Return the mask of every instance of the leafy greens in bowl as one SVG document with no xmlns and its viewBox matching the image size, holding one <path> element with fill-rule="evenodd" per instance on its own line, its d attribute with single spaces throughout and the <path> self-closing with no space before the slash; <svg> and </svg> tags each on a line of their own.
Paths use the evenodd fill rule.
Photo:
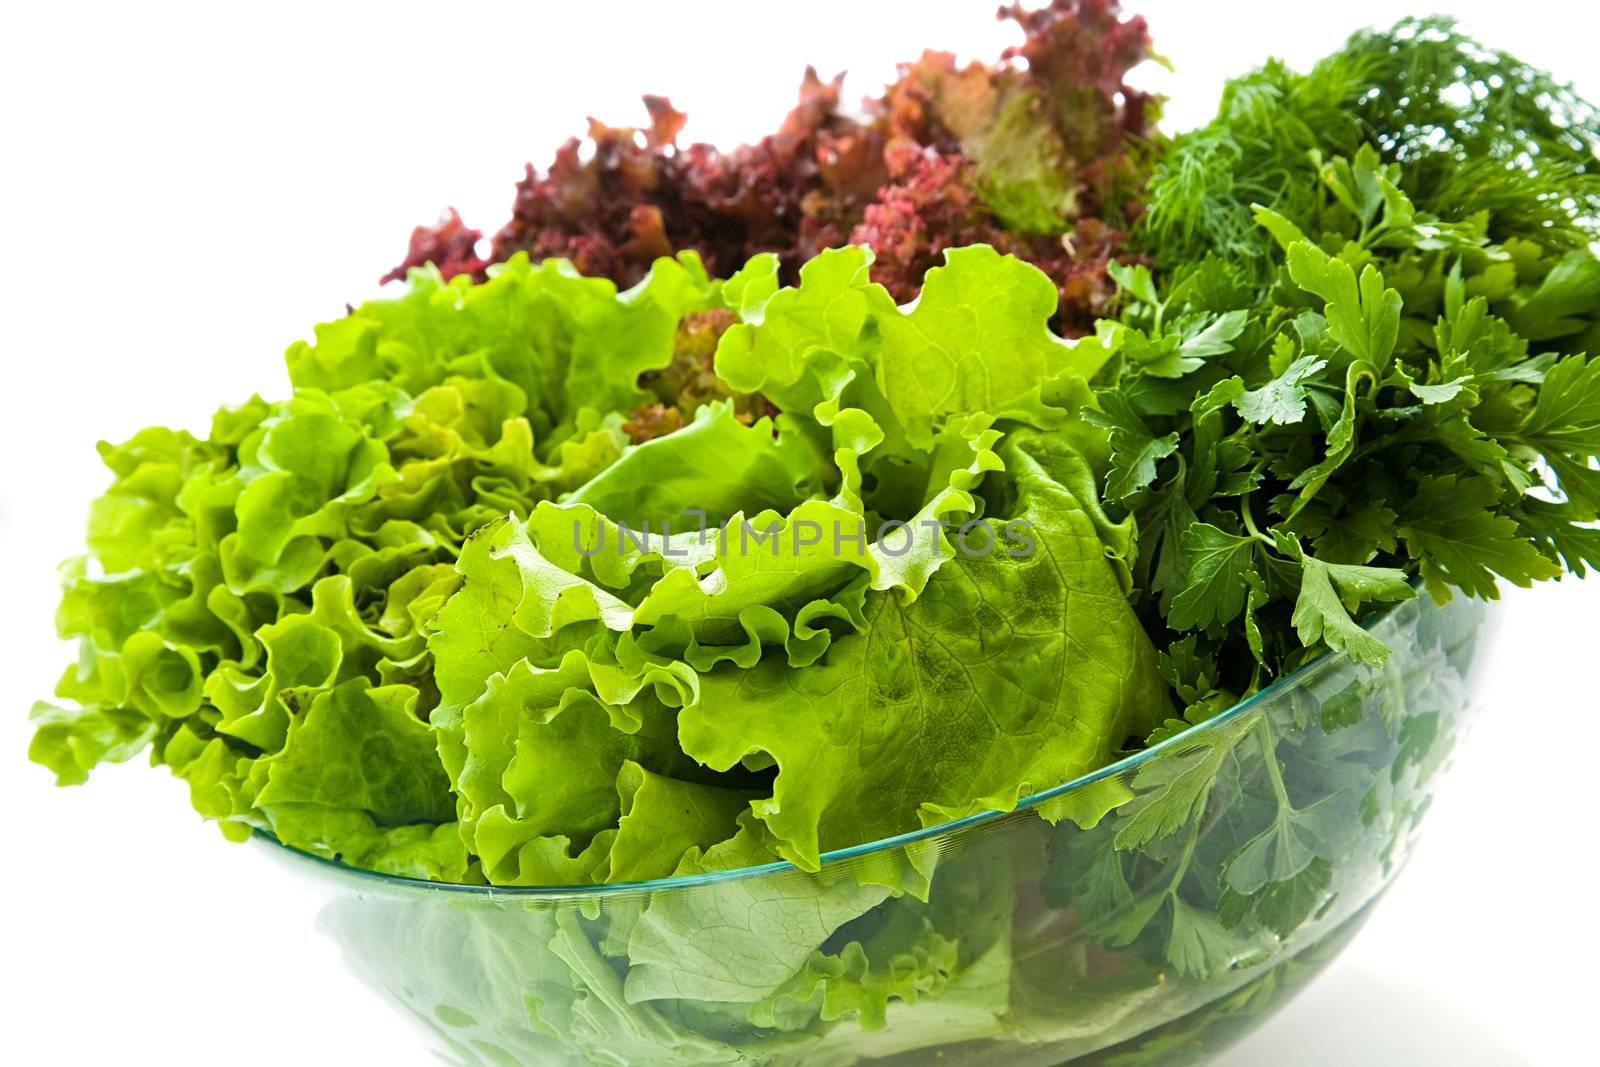
<svg viewBox="0 0 1600 1067">
<path fill-rule="evenodd" d="M 1274 63 L 1230 85 L 1214 123 L 1169 142 L 1148 142 L 1147 105 L 1120 81 L 1149 41 L 1106 0 L 1061 0 L 1021 21 L 1028 64 L 962 68 L 926 55 L 860 124 L 807 109 L 772 140 L 724 158 L 667 145 L 682 117 L 656 103 L 657 140 L 597 131 L 607 150 L 528 178 L 501 262 L 416 266 L 403 295 L 364 303 L 288 350 L 289 396 L 222 408 L 204 435 L 155 428 L 101 451 L 116 481 L 90 511 L 89 555 L 66 565 L 58 627 L 81 651 L 36 719 L 32 755 L 67 784 L 148 749 L 231 839 L 266 833 L 290 848 L 390 877 L 432 909 L 438 886 L 557 891 L 577 912 L 493 929 L 551 969 L 489 991 L 441 973 L 426 1011 L 452 1031 L 515 1017 L 514 1005 L 451 999 L 515 994 L 531 1014 L 481 1048 L 548 1036 L 550 1054 L 610 1061 L 648 1044 L 737 1062 L 746 1036 L 824 1063 L 944 1044 L 916 1025 L 879 1045 L 858 1036 L 952 988 L 984 1005 L 943 1036 L 1086 1055 L 1176 1020 L 1225 994 L 1254 1005 L 1285 958 L 1333 943 L 1391 876 L 1460 714 L 1465 639 L 1445 639 L 1506 581 L 1526 585 L 1600 563 L 1600 261 L 1591 248 L 1600 183 L 1596 111 L 1545 76 L 1432 20 L 1361 36 L 1304 75 Z M 715 989 L 670 987 L 700 929 L 727 912 L 718 890 L 771 892 L 780 927 L 794 883 L 815 914 L 779 960 Z M 835 178 L 797 146 L 862 149 L 889 169 L 876 198 L 824 201 Z M 756 235 L 738 229 L 726 182 L 814 211 Z M 624 213 L 552 217 L 571 193 L 648 173 Z M 493 957 L 468 904 L 451 936 L 484 968 Z M 1056 1009 L 1102 995 L 1120 1022 L 1059 1019 Z M 1094 142 L 1069 153 L 1066 114 L 1099 115 Z M 545 254 L 557 245 L 634 282 L 626 288 Z M 1018 972 L 1072 959 L 1070 989 Z M 603 888 L 676 879 L 647 902 Z M 966 872 L 954 842 L 1003 850 Z M 847 217 L 855 244 L 811 247 Z M 1165 1000 L 1168 970 L 1205 986 Z M 1013 152 L 1034 115 L 1041 155 Z M 724 969 L 745 949 L 709 945 Z"/>
<path fill-rule="evenodd" d="M 1467 724 L 1472 673 L 1486 612 L 1482 602 L 1459 599 L 1442 609 L 1418 599 L 1378 616 L 1370 631 L 1396 651 L 1382 670 L 1370 671 L 1343 654 L 1326 656 L 1199 727 L 1066 785 L 1023 799 L 1015 811 L 989 813 L 826 855 L 815 873 L 782 863 L 647 882 L 589 887 L 481 888 L 393 879 L 275 847 L 322 904 L 320 926 L 342 946 L 349 966 L 423 1026 L 440 1055 L 469 1067 L 509 1064 L 922 1064 L 927 1063 L 1175 1067 L 1208 1059 L 1290 997 L 1350 938 L 1405 861 L 1441 768 Z"/>
<path fill-rule="evenodd" d="M 206 439 L 155 429 L 105 453 L 120 480 L 93 510 L 90 564 L 70 566 L 60 624 L 84 649 L 60 687 L 80 708 L 41 707 L 34 753 L 67 780 L 146 747 L 190 784 L 194 805 L 236 837 L 264 827 L 288 844 L 394 874 L 508 886 L 640 880 L 762 855 L 814 869 L 821 853 L 1000 807 L 1203 720 L 1326 646 L 1378 666 L 1390 650 L 1352 620 L 1363 607 L 1411 599 L 1413 574 L 1442 599 L 1454 584 L 1490 596 L 1496 575 L 1524 584 L 1594 557 L 1592 456 L 1600 433 L 1600 364 L 1558 350 L 1591 327 L 1587 309 L 1541 328 L 1554 351 L 1534 356 L 1509 323 L 1587 283 L 1587 251 L 1548 262 L 1513 258 L 1474 229 L 1419 216 L 1370 149 L 1325 172 L 1325 219 L 1383 239 L 1310 241 L 1287 217 L 1260 210 L 1287 266 L 1259 291 L 1210 259 L 1162 294 L 1143 265 L 1115 270 L 1130 294 L 1127 318 L 1071 343 L 1050 332 L 1054 287 L 1037 268 L 983 246 L 952 250 L 906 307 L 869 279 L 870 252 L 855 246 L 819 254 L 788 289 L 764 255 L 724 282 L 708 278 L 691 252 L 661 262 L 632 290 L 517 257 L 484 284 L 418 272 L 406 297 L 367 303 L 287 353 L 294 397 L 222 410 Z M 717 330 L 712 397 L 675 433 L 631 444 L 623 429 L 651 377 L 705 353 L 705 330 Z M 1566 500 L 1531 495 L 1537 461 L 1555 472 Z M 1342 206 L 1351 189 L 1375 189 L 1367 221 Z"/>
</svg>

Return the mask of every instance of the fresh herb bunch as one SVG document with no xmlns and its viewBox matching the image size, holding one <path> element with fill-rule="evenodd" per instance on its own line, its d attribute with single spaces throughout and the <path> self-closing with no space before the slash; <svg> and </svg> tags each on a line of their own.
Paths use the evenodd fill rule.
<svg viewBox="0 0 1600 1067">
<path fill-rule="evenodd" d="M 1302 75 L 1276 60 L 1226 86 L 1216 119 L 1179 139 L 1155 167 L 1140 228 L 1143 246 L 1159 265 L 1178 271 L 1209 256 L 1227 257 L 1260 283 L 1273 273 L 1274 245 L 1254 223 L 1254 205 L 1264 205 L 1305 226 L 1327 202 L 1320 178 L 1325 158 L 1352 157 L 1363 145 L 1376 148 L 1418 211 L 1451 223 L 1479 224 L 1492 242 L 1525 238 L 1548 250 L 1581 250 L 1595 237 L 1600 209 L 1600 113 L 1565 85 L 1519 59 L 1465 37 L 1448 18 L 1405 19 L 1388 31 L 1364 31 Z"/>
<path fill-rule="evenodd" d="M 1120 358 L 1090 417 L 1109 430 L 1116 453 L 1105 487 L 1106 500 L 1138 520 L 1140 553 L 1134 568 L 1142 618 L 1167 650 L 1165 666 L 1193 721 L 1227 706 L 1327 647 L 1376 665 L 1387 650 L 1358 624 L 1361 611 L 1409 597 L 1416 580 L 1440 601 L 1458 590 L 1493 598 L 1499 578 L 1521 585 L 1594 566 L 1600 557 L 1600 477 L 1590 466 L 1600 447 L 1600 363 L 1583 354 L 1600 350 L 1600 262 L 1586 245 L 1599 167 L 1594 110 L 1517 61 L 1462 40 L 1442 22 L 1411 22 L 1387 34 L 1363 34 L 1303 77 L 1273 66 L 1230 85 L 1221 117 L 1176 145 L 1155 182 L 1146 239 L 1161 269 L 1113 267 L 1126 298 L 1123 317 L 1100 332 Z M 1408 72 L 1420 72 L 1407 109 L 1386 93 Z M 1364 137 L 1344 155 L 1328 155 L 1296 131 L 1328 144 Z M 1233 166 L 1272 182 L 1234 186 Z M 1457 107 L 1449 85 L 1475 86 Z"/>
</svg>

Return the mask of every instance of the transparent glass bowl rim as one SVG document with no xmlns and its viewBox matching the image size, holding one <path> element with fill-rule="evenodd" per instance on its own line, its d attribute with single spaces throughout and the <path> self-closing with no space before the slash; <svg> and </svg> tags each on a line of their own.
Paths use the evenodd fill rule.
<svg viewBox="0 0 1600 1067">
<path fill-rule="evenodd" d="M 821 853 L 817 872 L 863 857 L 977 827 L 1035 807 L 1071 792 L 1134 769 L 1174 747 L 1185 745 L 1205 731 L 1217 729 L 1318 672 L 1354 662 L 1345 652 L 1325 652 L 1218 714 L 1173 736 L 1064 783 L 1024 796 L 1010 810 L 990 809 L 896 835 Z M 395 889 L 411 888 L 499 897 L 588 899 L 681 889 L 806 869 L 786 860 L 724 870 L 638 881 L 572 885 L 482 885 L 444 882 L 385 873 L 354 866 L 283 843 L 269 831 L 257 827 L 254 836 L 276 848 L 343 875 L 383 884 Z M 1360 625 L 1369 631 L 1418 601 L 1416 597 L 1360 619 Z"/>
</svg>

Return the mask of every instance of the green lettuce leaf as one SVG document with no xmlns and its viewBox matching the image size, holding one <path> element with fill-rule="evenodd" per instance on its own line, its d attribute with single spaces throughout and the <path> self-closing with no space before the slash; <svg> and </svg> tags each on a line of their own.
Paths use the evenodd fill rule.
<svg viewBox="0 0 1600 1067">
<path fill-rule="evenodd" d="M 899 307 L 869 277 L 866 249 L 836 249 L 808 263 L 796 288 L 780 288 L 771 257 L 759 257 L 725 284 L 711 282 L 692 255 L 663 261 L 627 293 L 556 263 L 512 259 L 481 285 L 419 272 L 403 297 L 366 304 L 288 350 L 292 395 L 220 410 L 206 439 L 154 429 L 103 452 L 118 481 L 93 511 L 90 558 L 67 567 L 59 625 L 83 650 L 39 720 L 35 754 L 67 782 L 146 746 L 188 784 L 195 806 L 235 838 L 266 829 L 290 845 L 381 869 L 506 884 L 640 880 L 787 858 L 813 868 L 823 852 L 1015 801 L 1096 766 L 1170 713 L 1154 652 L 1129 606 L 1134 528 L 1105 511 L 1097 490 L 1111 462 L 1086 381 L 1115 356 L 1114 341 L 1065 342 L 1049 331 L 1056 287 L 1034 267 L 985 247 L 952 250 L 913 306 Z M 622 431 L 649 375 L 673 363 L 681 323 L 710 311 L 734 319 L 714 360 L 727 388 L 677 431 L 636 444 Z M 816 999 L 873 1020 L 914 988 L 851 955 L 814 956 L 844 914 L 796 937 L 750 1004 L 792 981 L 784 1012 Z M 891 892 L 925 896 L 936 863 L 860 871 L 861 911 Z M 919 973 L 948 975 L 949 931 L 904 933 Z M 629 938 L 669 937 L 665 916 L 645 914 Z M 777 413 L 751 415 L 755 393 Z"/>
</svg>

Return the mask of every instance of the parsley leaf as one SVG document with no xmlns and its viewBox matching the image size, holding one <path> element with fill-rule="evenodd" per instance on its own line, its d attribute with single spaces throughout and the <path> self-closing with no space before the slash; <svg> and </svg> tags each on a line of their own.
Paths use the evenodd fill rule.
<svg viewBox="0 0 1600 1067">
<path fill-rule="evenodd" d="M 1449 475 L 1422 479 L 1411 499 L 1402 508 L 1399 535 L 1421 560 L 1421 573 L 1431 593 L 1438 599 L 1448 596 L 1448 586 L 1456 586 L 1475 596 L 1494 597 L 1496 574 L 1520 586 L 1559 575 L 1561 569 L 1521 535 L 1516 520 L 1495 511 L 1500 491 L 1491 483 L 1476 477 Z"/>
<path fill-rule="evenodd" d="M 1198 522 L 1183 531 L 1179 543 L 1179 557 L 1184 576 L 1182 588 L 1174 595 L 1168 617 L 1168 624 L 1177 630 L 1200 629 L 1230 622 L 1243 610 L 1248 592 L 1248 579 L 1254 572 L 1254 553 L 1259 543 L 1251 537 L 1231 534 L 1207 523 Z"/>
<path fill-rule="evenodd" d="M 1545 373 L 1535 406 L 1524 423 L 1514 434 L 1514 438 L 1545 452 L 1590 455 L 1600 452 L 1600 356 L 1587 361 L 1581 354 L 1558 361 Z"/>
<path fill-rule="evenodd" d="M 1158 437 L 1151 435 L 1125 398 L 1116 390 L 1109 390 L 1099 395 L 1100 411 L 1086 411 L 1086 417 L 1093 423 L 1109 431 L 1111 453 L 1111 472 L 1106 485 L 1106 496 L 1115 501 L 1127 501 L 1156 480 L 1157 462 L 1177 452 L 1180 437 L 1174 432 Z"/>
<path fill-rule="evenodd" d="M 1385 287 L 1382 274 L 1370 263 L 1363 269 L 1358 283 L 1354 268 L 1342 258 L 1334 257 L 1308 242 L 1294 244 L 1288 251 L 1289 272 L 1296 285 L 1325 299 L 1329 335 L 1354 358 L 1381 368 L 1387 364 L 1397 342 L 1402 306 L 1401 297 L 1396 290 Z"/>
<path fill-rule="evenodd" d="M 1389 649 L 1382 641 L 1354 621 L 1352 615 L 1367 603 L 1392 603 L 1410 599 L 1415 595 L 1403 571 L 1397 569 L 1326 563 L 1305 554 L 1294 539 L 1279 535 L 1279 548 L 1301 563 L 1300 587 L 1291 621 L 1302 641 L 1309 646 L 1322 642 L 1334 650 L 1347 652 L 1358 661 L 1380 667 L 1389 656 Z"/>
<path fill-rule="evenodd" d="M 1280 375 L 1260 388 L 1245 393 L 1235 402 L 1239 412 L 1247 421 L 1260 425 L 1271 423 L 1288 425 L 1300 422 L 1306 415 L 1306 383 L 1327 366 L 1327 361 L 1313 356 L 1303 356 L 1296 360 Z"/>
</svg>

